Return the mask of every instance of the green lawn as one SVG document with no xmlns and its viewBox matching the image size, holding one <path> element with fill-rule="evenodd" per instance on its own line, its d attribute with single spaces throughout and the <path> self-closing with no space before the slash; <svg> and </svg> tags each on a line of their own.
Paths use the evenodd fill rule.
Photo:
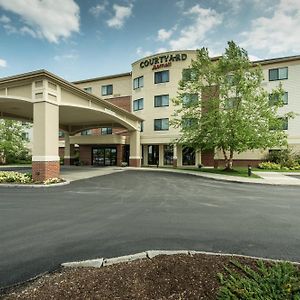
<svg viewBox="0 0 300 300">
<path fill-rule="evenodd" d="M 203 167 L 205 168 L 180 168 L 177 170 L 186 170 L 198 172 L 203 172 L 217 174 L 225 175 L 230 176 L 244 177 L 253 178 L 259 178 L 261 177 L 257 175 L 252 173 L 252 177 L 248 177 L 248 170 L 249 169 L 245 168 L 238 167 L 231 171 L 224 171 L 224 169 L 220 168 L 216 169 L 212 168 L 207 168 Z"/>
<path fill-rule="evenodd" d="M 252 168 L 253 171 L 258 172 L 284 172 L 282 173 L 287 172 L 300 173 L 300 170 L 281 170 L 283 169 L 277 170 L 271 170 L 256 168 Z"/>
</svg>

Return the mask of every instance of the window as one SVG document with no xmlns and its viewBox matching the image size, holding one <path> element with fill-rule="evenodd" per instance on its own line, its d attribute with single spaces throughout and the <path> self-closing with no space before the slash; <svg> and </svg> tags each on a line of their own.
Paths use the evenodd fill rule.
<svg viewBox="0 0 300 300">
<path fill-rule="evenodd" d="M 144 130 L 144 121 L 141 121 L 140 130 L 140 132 L 143 132 Z"/>
<path fill-rule="evenodd" d="M 143 76 L 142 76 L 135 78 L 133 81 L 133 89 L 135 89 L 140 88 L 144 86 L 144 83 Z"/>
<path fill-rule="evenodd" d="M 85 87 L 87 88 L 83 88 L 83 90 L 89 93 L 92 93 L 92 87 Z"/>
<path fill-rule="evenodd" d="M 92 134 L 92 130 L 90 129 L 86 130 L 85 130 L 81 132 L 81 135 L 86 136 L 87 135 L 91 135 Z"/>
<path fill-rule="evenodd" d="M 173 145 L 164 145 L 164 165 L 173 165 Z"/>
<path fill-rule="evenodd" d="M 144 99 L 142 98 L 138 99 L 133 101 L 133 111 L 142 110 L 144 107 Z"/>
<path fill-rule="evenodd" d="M 196 78 L 196 74 L 194 73 L 192 69 L 183 69 L 182 72 L 182 80 L 187 81 L 195 80 Z"/>
<path fill-rule="evenodd" d="M 279 95 L 270 94 L 269 97 L 269 104 L 272 105 L 276 104 L 279 100 Z M 287 105 L 288 103 L 288 92 L 285 92 L 282 96 L 282 100 L 284 105 Z"/>
<path fill-rule="evenodd" d="M 154 97 L 154 107 L 158 107 L 169 106 L 169 95 L 159 95 Z"/>
<path fill-rule="evenodd" d="M 225 105 L 225 109 L 228 110 L 236 108 L 239 105 L 241 98 L 237 97 L 232 97 L 227 99 L 226 98 Z"/>
<path fill-rule="evenodd" d="M 101 87 L 101 94 L 102 96 L 111 95 L 113 94 L 113 85 L 111 84 L 109 85 L 105 85 Z"/>
<path fill-rule="evenodd" d="M 188 147 L 184 147 L 182 150 L 182 165 L 195 165 L 195 150 L 192 148 Z"/>
<path fill-rule="evenodd" d="M 269 69 L 269 81 L 279 80 L 288 79 L 288 67 L 285 67 L 283 68 Z"/>
<path fill-rule="evenodd" d="M 169 82 L 169 70 L 164 71 L 156 72 L 154 74 L 154 80 L 155 84 L 167 82 Z"/>
<path fill-rule="evenodd" d="M 148 145 L 148 165 L 158 165 L 159 161 L 159 145 Z"/>
<path fill-rule="evenodd" d="M 112 134 L 112 128 L 110 127 L 106 127 L 108 128 L 101 128 L 101 135 L 107 135 Z"/>
<path fill-rule="evenodd" d="M 163 118 L 165 119 L 155 119 L 154 122 L 154 131 L 160 131 L 169 130 L 169 119 L 167 118 Z"/>
<path fill-rule="evenodd" d="M 186 107 L 190 106 L 198 102 L 198 94 L 184 94 L 183 97 L 183 105 Z"/>
<path fill-rule="evenodd" d="M 270 130 L 288 130 L 288 118 L 278 118 L 276 122 L 272 124 L 270 124 Z"/>
<path fill-rule="evenodd" d="M 182 121 L 182 129 L 187 129 L 193 127 L 195 128 L 196 127 L 198 123 L 196 118 L 183 118 Z"/>
<path fill-rule="evenodd" d="M 65 135 L 64 131 L 61 131 L 60 129 L 59 134 L 59 138 L 61 138 L 65 136 Z"/>
<path fill-rule="evenodd" d="M 24 141 L 28 141 L 29 139 L 29 132 L 23 132 L 22 135 L 22 140 Z"/>
</svg>

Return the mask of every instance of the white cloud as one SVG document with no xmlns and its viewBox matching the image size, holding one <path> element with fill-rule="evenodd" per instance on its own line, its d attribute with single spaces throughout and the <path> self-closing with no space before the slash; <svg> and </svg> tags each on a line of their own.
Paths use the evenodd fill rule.
<svg viewBox="0 0 300 300">
<path fill-rule="evenodd" d="M 0 22 L 3 23 L 7 23 L 11 22 L 10 18 L 5 15 L 2 15 L 0 18 Z"/>
<path fill-rule="evenodd" d="M 105 2 L 96 5 L 90 8 L 89 11 L 94 17 L 98 17 L 99 15 L 105 11 L 108 4 L 108 2 L 107 1 L 103 1 Z"/>
<path fill-rule="evenodd" d="M 299 52 L 300 50 L 299 30 L 300 26 L 300 0 L 280 0 L 278 4 L 274 8 L 272 16 L 268 17 L 261 17 L 253 20 L 252 23 L 251 30 L 241 33 L 245 38 L 242 44 L 243 47 L 251 49 L 266 51 L 271 54 L 278 54 L 288 52 Z"/>
<path fill-rule="evenodd" d="M 107 22 L 108 26 L 114 28 L 118 29 L 122 28 L 126 20 L 127 19 L 131 16 L 132 12 L 133 5 L 131 4 L 128 6 L 123 6 L 115 4 L 113 6 L 114 11 L 114 15 L 111 19 L 107 20 Z"/>
<path fill-rule="evenodd" d="M 4 68 L 7 67 L 7 63 L 6 60 L 2 59 L 0 59 L 0 67 Z"/>
<path fill-rule="evenodd" d="M 173 33 L 173 30 L 172 29 L 168 30 L 161 28 L 163 29 L 159 29 L 158 32 L 157 36 L 157 40 L 161 41 L 165 41 L 169 39 Z"/>
<path fill-rule="evenodd" d="M 67 60 L 73 60 L 78 59 L 79 55 L 75 53 L 71 53 L 67 54 L 59 55 L 54 56 L 54 60 L 58 61 Z"/>
<path fill-rule="evenodd" d="M 185 1 L 183 0 L 178 0 L 175 4 L 178 8 L 183 9 L 185 5 Z"/>
<path fill-rule="evenodd" d="M 180 32 L 180 36 L 178 38 L 174 39 L 169 42 L 171 49 L 175 50 L 178 49 L 192 49 L 202 47 L 201 43 L 206 38 L 206 34 L 222 22 L 222 16 L 214 10 L 209 8 L 210 9 L 203 8 L 197 4 L 184 13 L 187 17 L 191 17 L 192 21 L 192 24 L 183 28 Z"/>
<path fill-rule="evenodd" d="M 149 56 L 153 54 L 153 52 L 149 51 L 145 51 L 141 48 L 143 47 L 138 47 L 136 50 L 137 55 L 140 57 L 144 57 Z"/>
<path fill-rule="evenodd" d="M 34 37 L 44 38 L 50 42 L 58 43 L 60 39 L 69 37 L 74 32 L 79 32 L 79 7 L 74 0 L 66 0 L 60 1 L 58 6 L 56 1 L 52 0 L 21 0 L 23 1 L 15 0 L 0 0 L 0 7 L 21 16 L 23 22 L 27 26 L 22 26 L 20 33 L 27 33 Z"/>
</svg>

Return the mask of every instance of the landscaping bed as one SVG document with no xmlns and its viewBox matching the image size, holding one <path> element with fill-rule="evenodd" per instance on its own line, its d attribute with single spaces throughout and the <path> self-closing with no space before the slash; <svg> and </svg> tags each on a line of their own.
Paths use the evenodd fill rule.
<svg viewBox="0 0 300 300">
<path fill-rule="evenodd" d="M 199 254 L 193 255 L 174 255 L 170 256 L 162 255 L 150 259 L 146 259 L 99 268 L 63 268 L 51 274 L 46 275 L 32 282 L 9 291 L 2 295 L 2 299 L 89 299 L 207 299 L 254 299 L 253 295 L 248 297 L 251 292 L 249 286 L 253 285 L 256 297 L 260 291 L 267 293 L 255 299 L 300 299 L 300 292 L 294 290 L 294 286 L 299 288 L 299 269 L 289 264 L 279 264 L 276 269 L 268 274 L 263 269 L 261 275 L 257 269 L 257 260 L 249 258 Z M 233 270 L 248 280 L 231 280 L 234 276 L 227 270 Z M 248 266 L 257 272 L 237 268 L 235 263 Z M 275 297 L 268 292 L 268 286 L 271 282 L 274 286 Z M 226 296 L 232 286 L 233 293 L 237 293 L 238 297 Z M 275 263 L 267 262 L 263 268 L 270 268 Z M 223 280 L 218 276 L 218 272 L 223 274 Z M 220 293 L 221 281 L 223 286 Z"/>
</svg>

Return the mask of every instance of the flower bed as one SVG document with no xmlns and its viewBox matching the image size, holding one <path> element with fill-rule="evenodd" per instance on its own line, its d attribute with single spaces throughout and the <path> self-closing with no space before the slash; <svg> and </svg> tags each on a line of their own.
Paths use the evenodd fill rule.
<svg viewBox="0 0 300 300">
<path fill-rule="evenodd" d="M 30 173 L 23 173 L 11 171 L 4 171 L 0 172 L 0 183 L 4 183 L 21 184 L 39 184 L 48 185 L 53 184 L 60 183 L 64 182 L 64 180 L 60 178 L 51 178 L 44 181 L 38 182 L 33 181 L 32 176 Z"/>
</svg>

